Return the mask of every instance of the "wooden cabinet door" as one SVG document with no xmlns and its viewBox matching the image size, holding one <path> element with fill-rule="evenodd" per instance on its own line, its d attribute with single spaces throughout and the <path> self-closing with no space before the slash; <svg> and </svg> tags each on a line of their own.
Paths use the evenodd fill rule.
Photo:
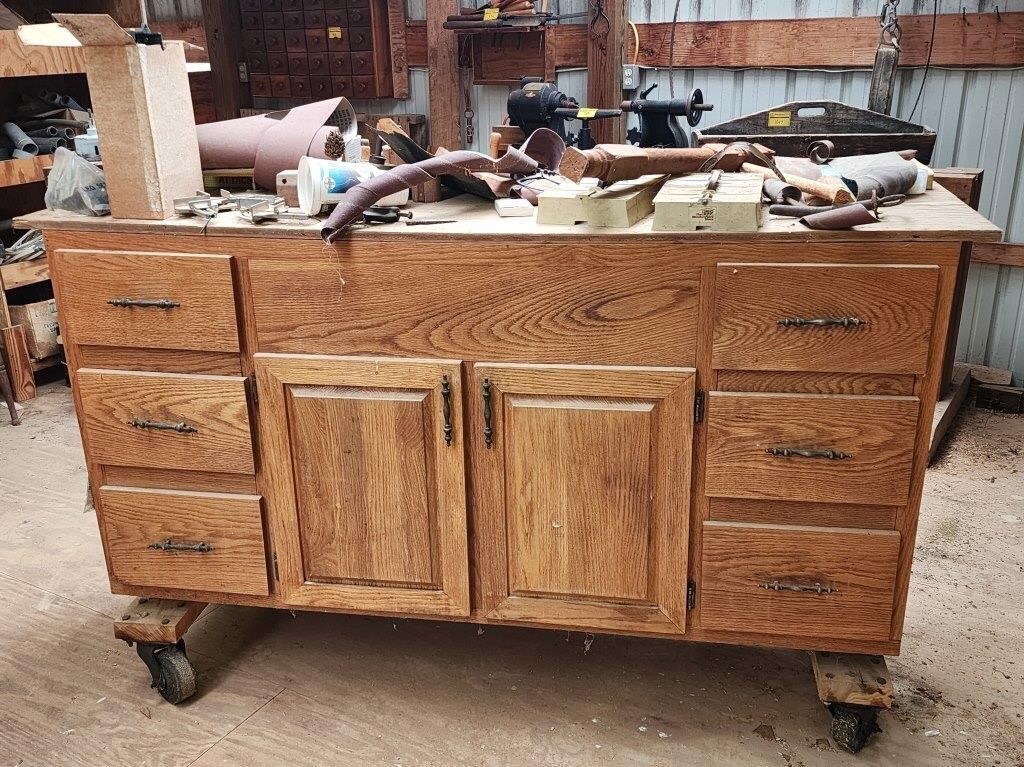
<svg viewBox="0 0 1024 767">
<path fill-rule="evenodd" d="M 456 361 L 256 354 L 258 409 L 268 516 L 281 591 L 287 604 L 360 612 L 465 616 L 469 614 L 467 533 L 460 364 Z"/>
<path fill-rule="evenodd" d="M 476 587 L 482 613 L 488 618 L 562 627 L 681 634 L 685 629 L 694 382 L 693 369 L 667 368 L 475 364 L 470 401 Z"/>
</svg>

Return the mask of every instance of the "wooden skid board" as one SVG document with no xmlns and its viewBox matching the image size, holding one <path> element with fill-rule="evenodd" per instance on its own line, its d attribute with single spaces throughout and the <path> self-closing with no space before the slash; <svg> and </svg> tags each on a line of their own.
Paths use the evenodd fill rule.
<svg viewBox="0 0 1024 767">
<path fill-rule="evenodd" d="M 880 655 L 863 655 L 814 652 L 811 657 L 819 698 L 826 703 L 839 703 L 889 709 L 892 705 L 894 692 L 891 678 L 884 657 Z"/>
<path fill-rule="evenodd" d="M 122 614 L 121 619 L 114 622 L 114 634 L 116 638 L 128 641 L 172 644 L 178 641 L 198 618 L 206 607 L 207 603 L 139 597 L 132 602 Z"/>
</svg>

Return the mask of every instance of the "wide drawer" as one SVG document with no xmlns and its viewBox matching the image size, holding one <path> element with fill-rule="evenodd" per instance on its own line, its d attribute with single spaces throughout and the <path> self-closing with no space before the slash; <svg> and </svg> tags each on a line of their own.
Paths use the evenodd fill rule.
<svg viewBox="0 0 1024 767">
<path fill-rule="evenodd" d="M 230 256 L 167 254 L 78 250 L 57 250 L 51 256 L 58 291 L 62 331 L 69 341 L 77 344 L 213 351 L 238 351 L 239 345 Z"/>
<path fill-rule="evenodd" d="M 112 577 L 125 584 L 197 591 L 259 595 L 268 595 L 268 576 L 259 496 L 160 490 L 105 486 L 99 491 L 102 520 Z"/>
<path fill-rule="evenodd" d="M 708 427 L 705 490 L 708 496 L 822 502 L 899 505 L 908 501 L 919 406 L 917 397 L 896 397 L 811 395 L 711 392 L 708 398 L 707 415 Z"/>
<path fill-rule="evenodd" d="M 75 378 L 81 401 L 80 420 L 89 457 L 98 464 L 251 474 L 255 470 L 244 378 L 231 376 L 169 374 L 90 369 L 81 369 Z"/>
<path fill-rule="evenodd" d="M 717 267 L 714 320 L 713 365 L 716 369 L 921 374 L 927 371 L 929 345 L 936 302 L 939 268 L 932 266 L 886 265 L 764 264 L 724 263 Z"/>
<path fill-rule="evenodd" d="M 705 522 L 703 529 L 700 621 L 703 629 L 776 635 L 881 640 L 889 638 L 900 543 L 899 532 L 814 528 L 785 528 L 766 525 Z"/>
</svg>

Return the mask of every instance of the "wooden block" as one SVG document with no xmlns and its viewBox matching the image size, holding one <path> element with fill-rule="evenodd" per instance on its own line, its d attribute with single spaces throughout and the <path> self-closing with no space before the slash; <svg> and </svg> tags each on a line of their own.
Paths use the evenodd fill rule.
<svg viewBox="0 0 1024 767">
<path fill-rule="evenodd" d="M 707 190 L 711 173 L 696 173 L 670 179 L 661 188 L 654 200 L 655 215 L 652 227 L 654 231 L 711 231 L 756 232 L 761 224 L 763 208 L 761 197 L 763 178 L 757 173 L 722 173 L 715 190 Z"/>
<path fill-rule="evenodd" d="M 893 702 L 893 686 L 884 657 L 879 655 L 862 655 L 815 652 L 811 657 L 819 698 L 825 703 L 839 703 L 889 709 Z"/>
<path fill-rule="evenodd" d="M 929 450 L 929 464 L 933 461 L 937 452 L 943 441 L 945 436 L 965 401 L 970 388 L 971 376 L 969 369 L 964 366 L 955 366 L 953 377 L 949 390 L 942 400 L 936 402 L 933 418 L 932 434 Z"/>
<path fill-rule="evenodd" d="M 126 641 L 171 644 L 177 642 L 197 619 L 206 607 L 208 603 L 158 599 L 141 597 L 134 600 L 114 624 L 114 634 L 116 638 Z"/>
<path fill-rule="evenodd" d="M 584 207 L 584 199 L 593 192 L 594 187 L 588 186 L 573 185 L 547 190 L 538 195 L 538 203 L 536 220 L 538 224 L 571 226 L 586 220 L 586 213 Z"/>
<path fill-rule="evenodd" d="M 48 261 L 44 256 L 28 261 L 18 262 L 0 266 L 0 288 L 8 290 L 38 283 L 49 279 Z"/>
<path fill-rule="evenodd" d="M 962 368 L 969 372 L 972 380 L 979 383 L 992 384 L 1003 386 L 1009 386 L 1012 382 L 1013 372 L 1010 370 L 995 368 L 976 364 L 956 364 L 957 369 Z"/>
<path fill-rule="evenodd" d="M 603 189 L 597 190 L 583 199 L 583 205 L 587 223 L 591 226 L 628 228 L 654 212 L 654 198 L 668 177 L 663 175 L 650 175 L 626 181 L 617 182 Z"/>
<path fill-rule="evenodd" d="M 1016 387 L 990 384 L 982 384 L 977 387 L 975 405 L 979 407 L 1014 414 L 1024 412 L 1024 389 Z"/>
<path fill-rule="evenodd" d="M 53 155 L 41 155 L 33 157 L 0 161 L 0 188 L 38 182 L 45 180 L 45 171 L 53 165 Z"/>
<path fill-rule="evenodd" d="M 183 42 L 168 41 L 162 46 L 113 45 L 86 46 L 87 74 L 97 128 L 101 137 L 104 165 L 113 218 L 166 219 L 174 216 L 173 199 L 192 195 L 202 187 L 203 181 Z"/>
<path fill-rule="evenodd" d="M 16 325 L 0 329 L 0 336 L 5 354 L 6 365 L 10 376 L 15 400 L 19 403 L 36 398 L 36 388 L 24 331 L 21 325 Z"/>
</svg>

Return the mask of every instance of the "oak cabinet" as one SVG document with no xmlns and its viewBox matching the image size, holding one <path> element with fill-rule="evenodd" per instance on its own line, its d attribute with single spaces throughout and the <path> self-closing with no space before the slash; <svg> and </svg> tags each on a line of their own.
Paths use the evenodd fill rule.
<svg viewBox="0 0 1024 767">
<path fill-rule="evenodd" d="M 286 604 L 363 611 L 465 616 L 469 614 L 467 521 L 459 362 L 453 361 L 259 354 L 255 359 L 261 415 L 260 431 L 268 490 L 268 516 L 276 543 L 276 572 Z"/>
<path fill-rule="evenodd" d="M 693 369 L 583 366 L 475 364 L 472 371 L 471 426 L 475 559 L 482 611 L 489 618 L 538 624 L 679 634 L 685 631 L 687 550 L 693 417 L 694 377 Z"/>
</svg>

